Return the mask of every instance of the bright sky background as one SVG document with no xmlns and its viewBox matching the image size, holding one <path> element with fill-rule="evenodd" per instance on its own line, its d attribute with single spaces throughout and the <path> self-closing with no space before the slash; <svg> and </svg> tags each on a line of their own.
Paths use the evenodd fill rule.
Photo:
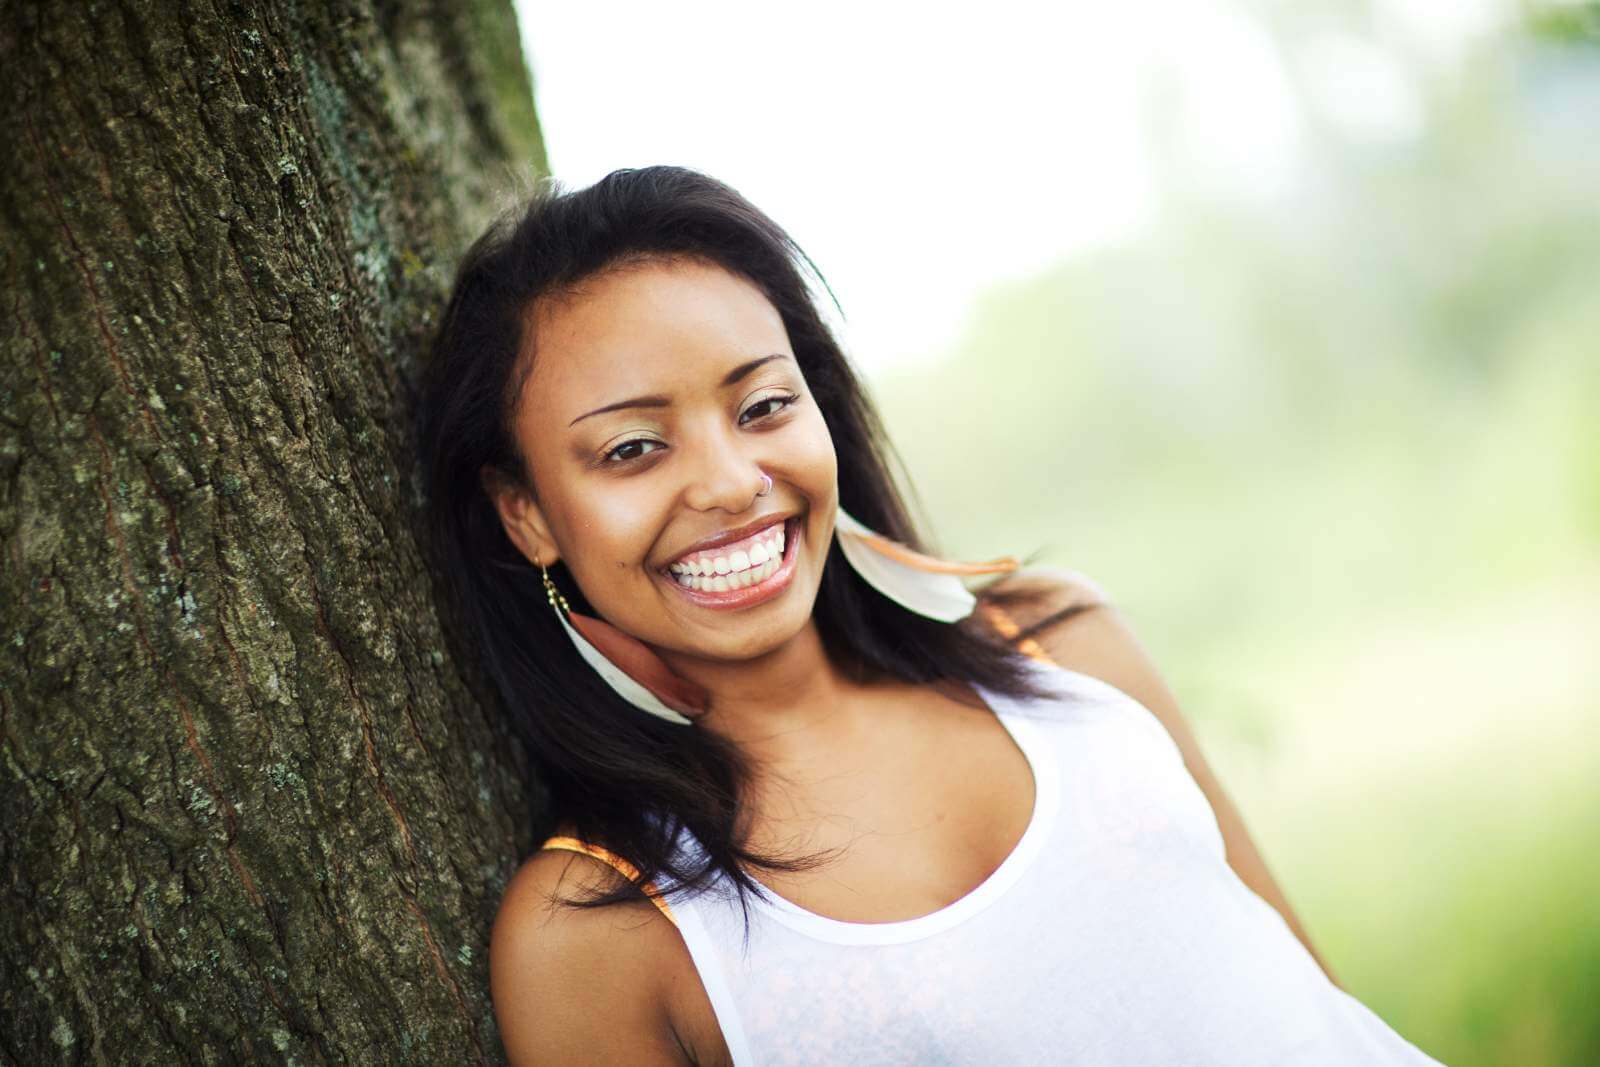
<svg viewBox="0 0 1600 1067">
<path fill-rule="evenodd" d="M 1293 185 L 1299 164 L 1300 111 L 1273 44 L 1244 6 L 1222 0 L 1098 0 L 1045 6 L 998 0 L 975 6 L 814 3 L 582 4 L 516 0 L 553 172 L 569 188 L 586 185 L 618 167 L 671 163 L 694 167 L 731 184 L 792 234 L 825 274 L 848 316 L 840 331 L 851 356 L 870 373 L 901 361 L 931 358 L 953 342 L 977 293 L 1000 280 L 1031 273 L 1076 251 L 1135 234 L 1158 217 L 1160 178 L 1175 162 L 1152 149 L 1152 119 L 1174 123 L 1183 180 L 1225 195 L 1272 196 Z M 1311 89 L 1326 116 L 1378 137 L 1403 135 L 1418 116 L 1409 87 L 1382 50 L 1330 28 L 1307 39 Z M 1512 0 L 1382 0 L 1377 36 L 1440 59 L 1505 15 Z"/>
</svg>

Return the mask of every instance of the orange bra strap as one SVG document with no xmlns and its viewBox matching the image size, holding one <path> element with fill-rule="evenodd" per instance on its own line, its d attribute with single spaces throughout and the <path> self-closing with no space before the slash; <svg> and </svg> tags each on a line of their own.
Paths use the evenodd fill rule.
<svg viewBox="0 0 1600 1067">
<path fill-rule="evenodd" d="M 569 836 L 555 836 L 546 840 L 540 850 L 565 850 L 585 854 L 606 863 L 632 882 L 638 882 L 639 872 L 631 863 L 607 849 Z M 669 906 L 660 896 L 654 884 L 647 882 L 641 887 L 648 898 L 675 927 L 677 922 Z"/>
<path fill-rule="evenodd" d="M 1009 640 L 1021 632 L 1020 628 L 1007 612 L 994 603 L 981 601 L 979 605 L 1002 636 Z M 1017 648 L 1026 655 L 1052 666 L 1056 665 L 1034 638 L 1026 638 L 1017 644 Z"/>
</svg>

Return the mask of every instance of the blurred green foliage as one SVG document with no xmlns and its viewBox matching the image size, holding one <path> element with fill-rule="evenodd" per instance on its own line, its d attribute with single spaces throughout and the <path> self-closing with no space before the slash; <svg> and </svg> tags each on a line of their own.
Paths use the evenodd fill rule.
<svg viewBox="0 0 1600 1067">
<path fill-rule="evenodd" d="M 939 548 L 963 559 L 1028 554 L 1088 572 L 1120 602 L 1176 691 L 1275 873 L 1344 985 L 1410 1041 L 1447 1064 L 1600 1064 L 1600 730 L 1600 258 L 1600 54 L 1592 5 L 1530 8 L 1522 25 L 1482 40 L 1450 70 L 1401 57 L 1420 89 L 1423 118 L 1414 135 L 1371 142 L 1306 113 L 1308 176 L 1290 195 L 1254 201 L 1203 194 L 1178 170 L 1164 174 L 1160 219 L 1139 239 L 1079 256 L 989 295 L 945 358 L 873 382 Z M 1268 20 L 1291 69 L 1298 28 Z"/>
<path fill-rule="evenodd" d="M 1590 0 L 1569 1 L 1565 3 L 1544 3 L 1531 6 L 1527 14 L 1528 25 L 1533 34 L 1542 39 L 1584 43 L 1600 42 L 1600 4 Z"/>
</svg>

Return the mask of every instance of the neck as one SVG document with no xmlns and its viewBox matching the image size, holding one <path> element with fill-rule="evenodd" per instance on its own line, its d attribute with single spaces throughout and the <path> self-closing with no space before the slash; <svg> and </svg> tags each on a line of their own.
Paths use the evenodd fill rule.
<svg viewBox="0 0 1600 1067">
<path fill-rule="evenodd" d="M 662 658 L 682 676 L 708 688 L 712 707 L 689 728 L 710 731 L 731 741 L 750 761 L 752 778 L 742 800 L 752 820 L 752 842 L 759 851 L 784 851 L 809 840 L 807 828 L 847 807 L 919 737 L 925 736 L 930 714 L 961 705 L 983 707 L 981 699 L 962 686 L 943 683 L 921 686 L 891 678 L 862 682 L 850 678 L 828 660 L 813 621 L 783 645 L 755 658 L 735 661 L 697 659 L 663 651 Z"/>
<path fill-rule="evenodd" d="M 862 697 L 875 686 L 850 680 L 827 657 L 814 621 L 810 621 L 789 640 L 760 656 L 736 661 L 703 659 L 657 649 L 668 666 L 683 677 L 704 687 L 711 695 L 711 709 L 695 721 L 694 730 L 708 730 L 729 739 L 761 765 L 786 765 L 853 732 L 864 711 Z"/>
</svg>

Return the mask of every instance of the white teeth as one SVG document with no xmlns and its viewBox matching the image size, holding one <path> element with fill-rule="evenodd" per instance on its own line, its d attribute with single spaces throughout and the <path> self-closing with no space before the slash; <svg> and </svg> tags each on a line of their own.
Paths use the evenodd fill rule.
<svg viewBox="0 0 1600 1067">
<path fill-rule="evenodd" d="M 686 571 L 673 572 L 672 577 L 681 585 L 692 590 L 715 592 L 731 591 L 762 582 L 773 575 L 781 564 L 781 557 L 774 556 L 765 563 L 751 569 L 727 575 L 703 576 L 692 575 Z"/>
<path fill-rule="evenodd" d="M 745 573 L 756 573 L 757 569 L 783 557 L 786 545 L 785 526 L 779 523 L 772 535 L 764 540 L 758 540 L 748 549 L 735 550 L 730 556 L 708 559 L 699 557 L 670 565 L 668 569 L 673 576 L 684 575 L 698 577 L 724 576 Z"/>
</svg>

